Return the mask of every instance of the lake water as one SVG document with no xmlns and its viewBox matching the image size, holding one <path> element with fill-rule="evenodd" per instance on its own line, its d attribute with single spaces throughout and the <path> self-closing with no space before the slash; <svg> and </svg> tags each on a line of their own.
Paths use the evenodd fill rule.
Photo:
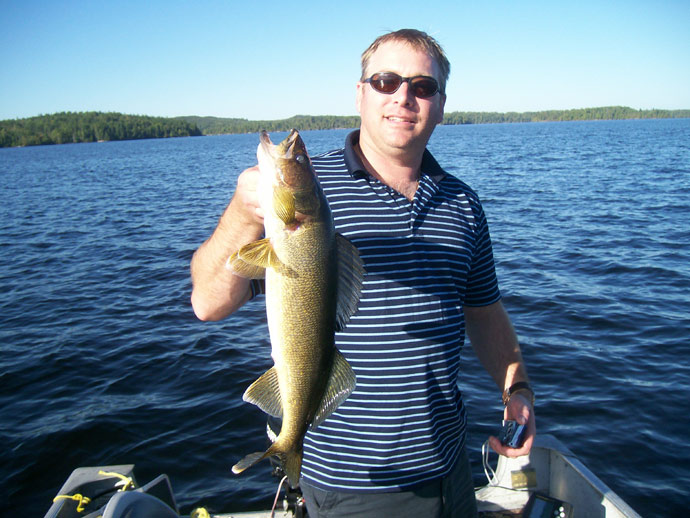
<svg viewBox="0 0 690 518">
<path fill-rule="evenodd" d="M 167 472 L 184 513 L 199 505 L 225 512 L 270 507 L 277 484 L 267 462 L 235 477 L 229 468 L 246 453 L 263 449 L 264 414 L 240 398 L 246 386 L 271 365 L 263 301 L 258 299 L 221 323 L 199 323 L 190 307 L 189 261 L 194 251 L 211 232 L 231 196 L 237 174 L 255 162 L 257 134 L 0 149 L 0 515 L 42 516 L 73 467 L 136 462 L 140 484 Z M 561 439 L 584 463 L 644 516 L 685 516 L 690 473 L 688 401 L 690 365 L 690 120 L 649 120 L 438 127 L 429 147 L 442 165 L 476 189 L 483 200 L 491 228 L 504 302 L 513 319 L 538 397 L 538 430 Z M 479 447 L 489 433 L 495 433 L 501 418 L 500 394 L 466 346 L 461 383 L 469 400 L 471 453 L 477 485 L 483 482 Z M 304 132 L 311 155 L 341 146 L 347 130 Z"/>
</svg>

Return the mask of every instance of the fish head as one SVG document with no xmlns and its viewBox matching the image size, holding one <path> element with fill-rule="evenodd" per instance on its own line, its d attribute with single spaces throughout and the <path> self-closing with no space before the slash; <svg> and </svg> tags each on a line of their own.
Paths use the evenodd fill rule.
<svg viewBox="0 0 690 518">
<path fill-rule="evenodd" d="M 303 141 L 297 130 L 292 129 L 287 137 L 278 144 L 273 144 L 267 131 L 263 130 L 260 134 L 260 142 L 257 152 L 258 161 L 262 175 L 266 175 L 265 181 L 274 192 L 289 193 L 294 200 L 294 207 L 296 211 L 306 215 L 314 214 L 319 207 L 320 189 L 317 178 Z"/>
<path fill-rule="evenodd" d="M 279 177 L 279 181 L 285 186 L 292 189 L 297 189 L 302 188 L 313 183 L 314 173 L 303 141 L 297 130 L 292 129 L 287 137 L 277 145 L 273 144 L 270 139 L 269 134 L 265 131 L 261 131 L 260 141 L 260 145 L 263 151 L 269 155 L 275 164 L 275 172 Z"/>
</svg>

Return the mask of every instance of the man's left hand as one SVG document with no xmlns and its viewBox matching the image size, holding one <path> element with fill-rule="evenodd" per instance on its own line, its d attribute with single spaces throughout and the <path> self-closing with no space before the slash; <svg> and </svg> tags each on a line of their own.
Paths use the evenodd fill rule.
<svg viewBox="0 0 690 518">
<path fill-rule="evenodd" d="M 498 438 L 494 436 L 490 436 L 489 441 L 491 448 L 499 454 L 508 457 L 517 457 L 527 455 L 531 449 L 536 435 L 536 427 L 535 414 L 531 404 L 530 398 L 517 391 L 510 398 L 504 412 L 504 419 L 516 421 L 519 424 L 527 424 L 524 441 L 520 448 L 512 448 L 502 444 Z"/>
</svg>

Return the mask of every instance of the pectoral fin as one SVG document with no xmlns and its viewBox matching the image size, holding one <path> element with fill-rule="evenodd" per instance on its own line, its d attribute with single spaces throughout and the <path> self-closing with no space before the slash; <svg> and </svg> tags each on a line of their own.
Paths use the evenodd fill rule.
<svg viewBox="0 0 690 518">
<path fill-rule="evenodd" d="M 283 265 L 274 250 L 268 237 L 254 242 L 249 243 L 230 256 L 226 263 L 226 267 L 232 270 L 239 276 L 251 279 L 259 279 L 265 277 L 265 269 L 270 267 L 279 271 L 283 269 Z"/>
<path fill-rule="evenodd" d="M 356 377 L 354 372 L 350 365 L 342 354 L 336 348 L 328 383 L 323 398 L 311 425 L 312 429 L 316 428 L 328 417 L 347 399 L 354 389 L 356 384 Z"/>
<path fill-rule="evenodd" d="M 261 410 L 270 415 L 276 417 L 282 417 L 282 403 L 279 386 L 277 371 L 273 366 L 247 388 L 243 396 L 243 400 L 258 406 Z"/>
<path fill-rule="evenodd" d="M 336 331 L 342 331 L 352 315 L 356 310 L 360 298 L 363 279 L 365 271 L 357 249 L 348 239 L 337 233 L 336 240 L 338 263 L 336 322 Z"/>
<path fill-rule="evenodd" d="M 292 224 L 296 221 L 295 216 L 295 199 L 293 193 L 288 189 L 279 187 L 275 187 L 273 191 L 273 202 L 274 210 L 279 219 L 286 225 Z"/>
</svg>

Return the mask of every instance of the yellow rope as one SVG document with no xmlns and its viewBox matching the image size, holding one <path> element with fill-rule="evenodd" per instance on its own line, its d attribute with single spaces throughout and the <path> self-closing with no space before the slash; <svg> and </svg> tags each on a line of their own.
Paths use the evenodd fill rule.
<svg viewBox="0 0 690 518">
<path fill-rule="evenodd" d="M 211 518 L 210 515 L 206 509 L 202 507 L 203 508 L 197 508 L 193 510 L 190 514 L 190 518 Z"/>
<path fill-rule="evenodd" d="M 121 479 L 125 483 L 122 488 L 119 489 L 119 491 L 127 491 L 130 487 L 134 488 L 134 483 L 131 477 L 128 477 L 122 474 L 115 472 L 108 472 L 101 470 L 99 470 L 98 474 L 103 476 L 107 476 L 114 477 Z"/>
<path fill-rule="evenodd" d="M 85 506 L 89 503 L 91 499 L 87 497 L 80 494 L 76 494 L 74 495 L 59 495 L 54 498 L 53 502 L 56 502 L 61 499 L 69 499 L 73 500 L 78 501 L 77 512 L 82 512 L 85 510 Z"/>
<path fill-rule="evenodd" d="M 77 493 L 73 495 L 59 495 L 54 498 L 53 502 L 56 502 L 61 499 L 70 499 L 78 502 L 76 512 L 82 512 L 85 510 L 85 506 L 89 504 L 91 500 L 90 498 Z M 119 478 L 124 484 L 118 491 L 124 491 L 135 486 L 132 478 L 116 472 L 108 472 L 101 470 L 99 470 L 98 474 L 104 476 Z"/>
</svg>

